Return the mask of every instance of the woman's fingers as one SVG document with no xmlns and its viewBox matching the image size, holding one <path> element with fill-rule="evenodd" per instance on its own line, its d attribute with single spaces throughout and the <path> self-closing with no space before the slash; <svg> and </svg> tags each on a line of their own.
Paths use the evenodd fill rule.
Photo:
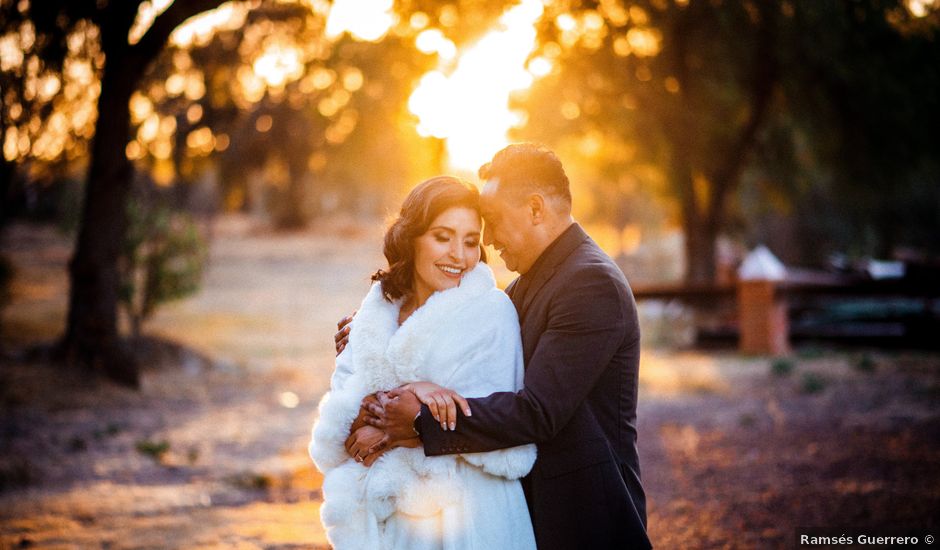
<svg viewBox="0 0 940 550">
<path fill-rule="evenodd" d="M 446 431 L 450 422 L 447 402 L 445 394 L 436 391 L 432 396 L 437 406 L 439 414 L 436 418 L 440 423 L 442 430 Z"/>
<path fill-rule="evenodd" d="M 355 311 L 353 315 L 347 316 L 340 320 L 337 324 L 338 331 L 334 334 L 334 338 L 336 354 L 339 355 L 344 350 L 348 343 L 348 338 L 351 328 L 349 324 L 355 314 Z"/>
<path fill-rule="evenodd" d="M 371 467 L 384 453 L 385 449 L 378 451 L 367 456 L 363 460 L 362 464 L 367 467 Z"/>
<path fill-rule="evenodd" d="M 452 394 L 454 399 L 460 407 L 462 411 L 465 416 L 471 416 L 471 410 L 468 403 L 466 399 L 460 395 L 452 391 Z"/>
<path fill-rule="evenodd" d="M 441 422 L 440 413 L 437 401 L 432 396 L 428 396 L 427 400 L 425 403 L 429 408 L 432 415 L 436 421 Z"/>
<path fill-rule="evenodd" d="M 453 392 L 448 392 L 445 394 L 445 398 L 447 405 L 448 427 L 451 431 L 455 430 L 456 425 L 457 415 L 455 400 L 454 396 L 457 395 Z"/>
<path fill-rule="evenodd" d="M 360 441 L 354 435 L 349 438 L 353 440 L 347 447 L 347 453 L 358 462 L 361 462 L 363 457 L 362 456 L 363 454 Z"/>
<path fill-rule="evenodd" d="M 386 433 L 383 438 L 371 446 L 364 455 L 371 455 L 374 453 L 381 451 L 385 449 L 389 442 L 389 437 Z"/>
</svg>

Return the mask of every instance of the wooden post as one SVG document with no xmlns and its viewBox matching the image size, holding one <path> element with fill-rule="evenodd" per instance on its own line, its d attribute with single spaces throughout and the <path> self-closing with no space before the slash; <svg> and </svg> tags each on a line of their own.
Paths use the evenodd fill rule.
<svg viewBox="0 0 940 550">
<path fill-rule="evenodd" d="M 779 290 L 779 282 L 786 279 L 786 268 L 766 247 L 760 246 L 749 254 L 740 267 L 737 288 L 737 300 L 739 331 L 739 351 L 748 354 L 782 355 L 789 352 L 789 330 L 787 302 Z"/>
<path fill-rule="evenodd" d="M 789 330 L 787 306 L 785 299 L 778 295 L 776 282 L 759 280 L 742 280 L 738 282 L 737 295 L 739 326 L 739 351 L 746 354 L 758 354 L 781 355 L 789 353 Z"/>
</svg>

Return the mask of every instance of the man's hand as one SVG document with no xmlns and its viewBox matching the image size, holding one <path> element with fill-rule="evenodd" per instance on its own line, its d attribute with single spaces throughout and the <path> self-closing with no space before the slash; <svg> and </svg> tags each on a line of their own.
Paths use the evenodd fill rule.
<svg viewBox="0 0 940 550">
<path fill-rule="evenodd" d="M 334 340 L 336 353 L 337 357 L 345 348 L 348 343 L 348 338 L 350 331 L 349 323 L 351 322 L 356 312 L 353 312 L 353 314 L 342 318 L 337 324 L 338 331 L 334 334 Z"/>
<path fill-rule="evenodd" d="M 462 396 L 451 390 L 429 382 L 414 382 L 405 385 L 398 389 L 413 392 L 420 402 L 428 406 L 433 417 L 440 423 L 442 430 L 455 430 L 457 418 L 457 406 L 459 405 L 465 416 L 471 416 L 470 408 L 466 400 Z"/>
<path fill-rule="evenodd" d="M 368 404 L 374 404 L 380 407 L 384 408 L 383 403 L 388 400 L 388 399 L 383 392 L 375 392 L 377 393 L 370 394 L 363 398 L 358 415 L 354 420 L 349 431 L 349 435 L 351 435 L 362 427 L 368 425 L 366 419 L 371 416 L 374 416 L 371 411 L 367 407 Z"/>
<path fill-rule="evenodd" d="M 366 407 L 373 416 L 366 417 L 365 421 L 372 426 L 384 431 L 387 437 L 371 448 L 369 454 L 390 447 L 396 446 L 409 439 L 415 439 L 417 435 L 414 430 L 414 420 L 420 411 L 420 403 L 413 392 L 399 389 L 387 393 L 389 399 L 384 403 L 384 407 L 374 403 L 369 403 Z"/>
</svg>

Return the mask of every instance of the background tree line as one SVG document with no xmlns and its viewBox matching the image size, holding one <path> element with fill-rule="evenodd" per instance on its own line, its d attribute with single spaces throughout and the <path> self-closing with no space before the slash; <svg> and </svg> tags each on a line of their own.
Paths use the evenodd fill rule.
<svg viewBox="0 0 940 550">
<path fill-rule="evenodd" d="M 327 210 L 379 212 L 406 187 L 443 168 L 439 141 L 420 137 L 406 103 L 421 76 L 441 61 L 441 54 L 424 51 L 416 37 L 432 28 L 462 48 L 482 36 L 511 2 L 396 2 L 387 30 L 374 38 L 328 32 L 330 2 L 257 0 L 252 2 L 182 1 L 0 0 L 1 224 L 13 214 L 30 213 L 55 188 L 81 198 L 73 258 L 67 328 L 57 349 L 64 364 L 88 367 L 131 385 L 138 382 L 138 366 L 118 330 L 122 247 L 127 240 L 135 183 L 164 190 L 159 196 L 175 209 L 264 211 L 280 228 L 298 228 Z M 631 2 L 558 0 L 546 3 L 539 22 L 539 44 L 529 63 L 540 77 L 513 99 L 523 117 L 513 137 L 542 141 L 557 149 L 572 169 L 583 216 L 622 229 L 634 227 L 646 235 L 660 227 L 679 226 L 683 231 L 687 283 L 708 284 L 717 276 L 716 240 L 724 234 L 748 243 L 769 242 L 790 262 L 819 263 L 832 251 L 887 256 L 904 249 L 927 258 L 937 253 L 940 224 L 940 166 L 936 146 L 940 124 L 940 13 L 934 3 L 889 1 L 656 0 Z M 225 20 L 185 36 L 173 35 L 190 17 L 208 13 Z"/>
</svg>

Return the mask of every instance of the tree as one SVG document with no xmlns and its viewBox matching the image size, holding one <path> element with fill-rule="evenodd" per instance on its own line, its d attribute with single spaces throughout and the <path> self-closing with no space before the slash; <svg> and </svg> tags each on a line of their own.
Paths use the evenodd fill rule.
<svg viewBox="0 0 940 550">
<path fill-rule="evenodd" d="M 118 259 L 127 224 L 125 207 L 133 169 L 125 154 L 130 125 L 129 101 L 146 70 L 163 49 L 172 31 L 188 18 L 219 5 L 223 0 L 195 0 L 173 3 L 157 17 L 136 43 L 129 45 L 129 35 L 143 3 L 139 0 L 102 2 L 92 1 L 33 0 L 29 6 L 28 17 L 35 23 L 37 41 L 60 35 L 62 29 L 72 29 L 89 21 L 99 29 L 101 51 L 104 57 L 100 78 L 100 93 L 97 103 L 97 119 L 91 151 L 82 215 L 74 253 L 70 262 L 70 289 L 66 332 L 59 346 L 59 353 L 70 364 L 90 367 L 119 382 L 133 386 L 139 385 L 138 365 L 118 336 L 117 313 L 119 284 Z M 47 55 L 50 60 L 57 58 L 54 52 Z"/>
<path fill-rule="evenodd" d="M 806 160 L 781 153 L 801 149 L 856 186 L 859 178 L 873 183 L 870 171 L 859 175 L 860 158 L 874 158 L 880 172 L 896 183 L 898 162 L 925 153 L 923 147 L 850 145 L 839 149 L 842 160 L 816 153 L 815 146 L 833 152 L 833 143 L 877 143 L 880 135 L 896 135 L 919 116 L 934 117 L 914 85 L 934 82 L 936 73 L 935 41 L 913 38 L 894 23 L 911 15 L 900 2 L 837 2 L 744 0 L 717 2 L 665 1 L 634 2 L 628 8 L 617 2 L 558 2 L 544 19 L 542 55 L 555 66 L 523 102 L 531 111 L 525 134 L 544 140 L 589 130 L 614 137 L 609 141 L 630 144 L 637 162 L 657 165 L 668 180 L 671 197 L 678 205 L 685 238 L 686 282 L 709 283 L 715 276 L 715 240 L 735 219 L 734 207 L 742 181 L 766 179 L 779 186 L 780 163 L 795 165 Z M 906 114 L 903 124 L 893 123 L 889 104 L 903 104 Z M 826 128 L 815 126 L 814 116 L 825 112 Z M 868 65 L 874 53 L 878 69 Z M 863 155 L 878 150 L 876 157 Z"/>
<path fill-rule="evenodd" d="M 31 19 L 28 2 L 1 2 L 0 7 L 0 52 L 0 179 L 0 229 L 10 217 L 25 205 L 22 181 L 40 176 L 53 176 L 85 154 L 94 123 L 94 105 L 98 95 L 94 82 L 98 57 L 97 29 L 91 24 L 80 23 L 70 27 L 53 26 L 37 38 L 37 23 Z M 39 25 L 48 26 L 48 22 L 40 16 Z"/>
<path fill-rule="evenodd" d="M 42 43 L 87 23 L 96 28 L 101 53 L 99 73 L 100 92 L 81 220 L 74 253 L 70 263 L 70 285 L 67 328 L 58 348 L 59 354 L 68 364 L 88 366 L 119 382 L 134 386 L 139 383 L 138 366 L 118 334 L 117 311 L 119 284 L 118 258 L 127 229 L 126 205 L 133 167 L 128 158 L 141 144 L 131 138 L 132 119 L 130 103 L 150 69 L 165 49 L 172 31 L 187 19 L 222 4 L 222 0 L 197 0 L 171 2 L 162 13 L 153 13 L 154 6 L 148 1 L 56 0 L 22 0 L 17 6 L 29 5 L 21 15 L 35 23 L 37 42 Z M 355 126 L 355 120 L 343 116 L 343 107 L 326 109 L 318 102 L 317 109 L 326 121 L 309 118 L 299 119 L 287 115 L 292 108 L 289 101 L 264 101 L 261 109 L 253 108 L 269 91 L 265 87 L 261 97 L 249 98 L 240 108 L 246 116 L 235 116 L 231 132 L 243 131 L 247 120 L 255 129 L 270 128 L 274 113 L 283 115 L 286 131 L 277 141 L 295 148 L 286 154 L 293 183 L 300 182 L 310 164 L 311 151 L 324 141 L 340 143 Z M 176 136 L 176 175 L 188 160 L 181 153 L 181 143 L 189 144 L 190 128 L 182 126 Z M 303 3 L 292 5 L 272 1 L 253 5 L 273 12 L 296 11 Z M 293 206 L 302 202 L 298 197 L 303 188 L 291 185 L 286 202 Z M 53 65 L 61 54 L 51 51 L 45 55 Z M 289 212 L 288 223 L 296 223 L 301 217 Z M 343 81 L 343 87 L 357 80 L 354 76 Z M 301 28 L 311 20 L 300 17 Z M 3 3 L 4 10 L 12 9 L 8 0 Z M 268 139 L 267 152 L 276 149 Z M 280 99 L 284 98 L 284 87 L 280 87 Z M 150 14 L 150 25 L 142 24 Z M 291 15 L 287 17 L 297 23 L 298 17 Z M 410 27 L 406 18 L 401 26 Z"/>
<path fill-rule="evenodd" d="M 726 221 L 727 197 L 734 189 L 770 110 L 778 72 L 774 49 L 780 15 L 773 2 L 652 2 L 634 2 L 628 9 L 616 2 L 579 2 L 572 6 L 561 3 L 547 13 L 542 50 L 558 70 L 536 86 L 527 105 L 533 105 L 537 114 L 529 116 L 528 132 L 538 137 L 592 128 L 635 145 L 638 160 L 660 166 L 679 205 L 685 237 L 687 282 L 708 283 L 715 276 L 715 239 Z"/>
</svg>

